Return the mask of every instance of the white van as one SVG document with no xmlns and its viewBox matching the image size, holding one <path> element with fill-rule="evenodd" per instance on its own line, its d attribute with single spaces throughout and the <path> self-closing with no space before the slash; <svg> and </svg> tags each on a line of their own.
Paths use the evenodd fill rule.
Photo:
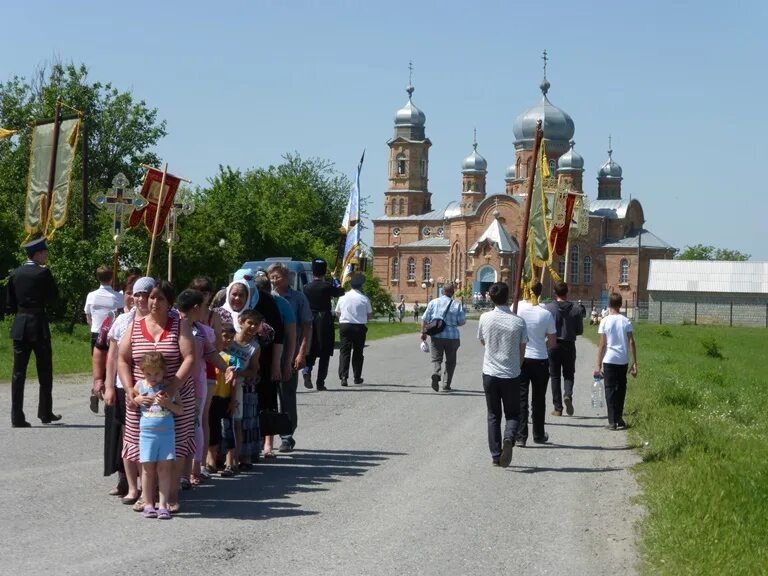
<svg viewBox="0 0 768 576">
<path fill-rule="evenodd" d="M 294 261 L 289 257 L 273 257 L 258 261 L 248 261 L 243 263 L 240 268 L 252 269 L 255 272 L 262 268 L 266 272 L 272 264 L 281 263 L 285 265 L 288 269 L 290 274 L 289 283 L 290 287 L 302 292 L 305 285 L 312 281 L 311 262 Z"/>
</svg>

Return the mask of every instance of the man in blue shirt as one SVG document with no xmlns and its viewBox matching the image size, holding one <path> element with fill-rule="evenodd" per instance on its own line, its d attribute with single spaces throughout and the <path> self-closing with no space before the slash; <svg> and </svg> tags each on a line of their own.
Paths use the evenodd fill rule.
<svg viewBox="0 0 768 576">
<path fill-rule="evenodd" d="M 464 309 L 460 302 L 454 301 L 455 286 L 452 282 L 443 286 L 442 295 L 430 301 L 422 317 L 422 340 L 426 340 L 427 335 L 423 331 L 426 325 L 435 319 L 440 318 L 445 322 L 445 328 L 439 333 L 431 336 L 431 360 L 433 364 L 432 387 L 434 391 L 439 391 L 439 383 L 441 379 L 443 357 L 445 354 L 445 375 L 443 391 L 451 391 L 451 384 L 456 365 L 456 359 L 457 351 L 460 345 L 460 336 L 458 328 L 466 323 L 466 317 Z"/>
</svg>

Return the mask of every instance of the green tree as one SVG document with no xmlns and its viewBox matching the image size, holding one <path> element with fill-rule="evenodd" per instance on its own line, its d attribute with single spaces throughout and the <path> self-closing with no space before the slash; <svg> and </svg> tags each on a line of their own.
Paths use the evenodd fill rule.
<svg viewBox="0 0 768 576">
<path fill-rule="evenodd" d="M 135 99 L 130 92 L 121 92 L 110 83 L 90 82 L 86 66 L 57 62 L 39 69 L 30 80 L 16 76 L 0 85 L 0 127 L 21 129 L 32 119 L 53 118 L 56 99 L 60 98 L 65 104 L 84 113 L 88 151 L 88 182 L 90 194 L 110 188 L 113 176 L 122 171 L 134 185 L 138 184 L 143 170 L 141 164 L 159 165 L 159 157 L 150 149 L 166 134 L 164 121 L 158 121 L 156 109 L 148 107 L 144 101 Z M 98 265 L 111 262 L 112 242 L 108 215 L 86 204 L 87 235 L 83 236 L 82 207 L 82 162 L 78 151 L 74 170 L 68 222 L 55 236 L 50 245 L 50 266 L 59 283 L 62 296 L 59 314 L 74 318 L 79 312 L 84 296 L 95 285 L 94 272 Z M 12 139 L 0 141 L 0 277 L 17 264 L 21 256 L 19 246 L 24 237 L 23 214 L 31 135 L 31 131 L 25 130 Z M 126 263 L 135 260 L 134 254 L 147 253 L 148 239 L 145 231 L 127 233 L 123 250 Z"/>
<path fill-rule="evenodd" d="M 705 260 L 728 261 L 747 261 L 752 255 L 744 253 L 737 250 L 717 248 L 710 245 L 697 244 L 693 246 L 686 246 L 684 250 L 675 257 L 681 260 Z"/>
</svg>

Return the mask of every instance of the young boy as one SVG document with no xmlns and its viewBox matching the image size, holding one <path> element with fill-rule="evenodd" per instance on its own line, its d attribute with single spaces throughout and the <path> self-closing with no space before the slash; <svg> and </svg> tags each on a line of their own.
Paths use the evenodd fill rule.
<svg viewBox="0 0 768 576">
<path fill-rule="evenodd" d="M 163 356 L 158 352 L 147 352 L 139 362 L 145 378 L 137 381 L 134 402 L 139 405 L 141 411 L 139 444 L 142 473 L 142 486 L 144 494 L 150 496 L 155 494 L 155 481 L 157 477 L 159 489 L 159 510 L 154 509 L 153 498 L 145 502 L 143 513 L 144 518 L 171 519 L 168 507 L 168 498 L 172 492 L 173 476 L 173 469 L 175 458 L 175 426 L 174 415 L 179 416 L 183 415 L 183 407 L 165 394 L 165 384 L 163 380 L 166 367 Z"/>
<path fill-rule="evenodd" d="M 630 351 L 632 358 L 630 372 L 634 378 L 637 374 L 636 347 L 631 322 L 620 313 L 623 298 L 617 293 L 611 293 L 609 297 L 609 312 L 600 322 L 598 330 L 600 337 L 597 360 L 594 374 L 595 378 L 603 375 L 608 419 L 607 430 L 624 430 L 627 426 L 623 418 L 623 414 L 627 385 L 627 374 Z"/>
<path fill-rule="evenodd" d="M 217 463 L 219 459 L 219 447 L 222 442 L 222 421 L 232 417 L 234 410 L 235 397 L 234 388 L 238 385 L 234 379 L 231 383 L 226 381 L 225 372 L 217 369 L 216 383 L 212 391 L 212 396 L 209 414 L 209 427 L 210 433 L 207 460 L 209 470 L 215 471 L 218 467 Z M 237 370 L 240 368 L 238 360 L 227 352 L 237 332 L 232 323 L 222 323 L 221 338 L 222 345 L 225 351 L 220 352 L 220 356 L 227 365 L 233 367 Z M 233 476 L 236 470 L 236 464 L 234 450 L 234 446 L 227 451 L 225 468 L 221 474 L 224 478 Z"/>
<path fill-rule="evenodd" d="M 230 401 L 230 412 L 234 427 L 234 450 L 229 472 L 234 473 L 238 464 L 244 469 L 250 464 L 249 459 L 240 457 L 241 448 L 243 440 L 243 399 L 248 387 L 250 393 L 255 394 L 255 383 L 259 373 L 259 364 L 260 350 L 257 337 L 263 318 L 261 314 L 254 310 L 245 310 L 239 314 L 238 320 L 240 329 L 226 350 L 235 360 L 231 362 L 239 366 L 236 370 L 236 383 L 234 393 Z"/>
</svg>

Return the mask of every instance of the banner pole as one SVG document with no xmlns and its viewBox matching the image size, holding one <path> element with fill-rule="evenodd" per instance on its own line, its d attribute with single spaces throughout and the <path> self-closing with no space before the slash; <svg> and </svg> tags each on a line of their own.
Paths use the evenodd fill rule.
<svg viewBox="0 0 768 576">
<path fill-rule="evenodd" d="M 158 226 L 160 218 L 160 213 L 163 206 L 163 201 L 164 189 L 167 172 L 168 163 L 166 162 L 164 166 L 161 182 L 157 208 L 156 210 L 155 219 L 153 226 L 149 256 L 147 265 L 146 276 L 150 276 L 151 269 L 154 253 Z"/>
<path fill-rule="evenodd" d="M 173 259 L 172 252 L 173 240 L 169 238 L 168 243 L 168 257 L 167 276 L 168 282 L 172 282 L 172 265 Z"/>
<path fill-rule="evenodd" d="M 61 117 L 61 101 L 58 97 L 55 104 L 54 125 L 54 130 L 48 181 L 47 196 L 44 213 L 40 216 L 44 218 L 44 225 L 42 231 L 43 236 L 46 236 L 49 222 L 56 171 L 56 162 L 60 129 Z"/>
</svg>

